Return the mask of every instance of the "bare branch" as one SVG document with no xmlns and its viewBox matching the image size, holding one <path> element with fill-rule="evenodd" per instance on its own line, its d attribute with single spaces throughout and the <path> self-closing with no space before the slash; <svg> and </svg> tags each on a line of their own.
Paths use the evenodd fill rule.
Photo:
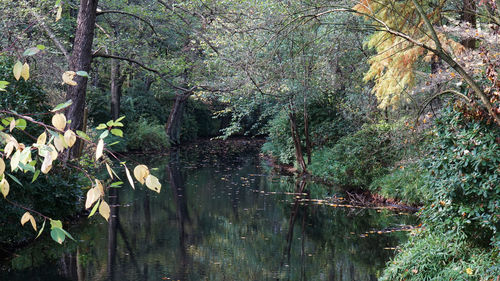
<svg viewBox="0 0 500 281">
<path fill-rule="evenodd" d="M 41 17 L 35 12 L 32 13 L 42 28 L 60 51 L 62 52 L 68 64 L 69 64 L 70 60 L 70 56 L 66 49 L 65 48 L 52 31 L 45 23 Z"/>
</svg>

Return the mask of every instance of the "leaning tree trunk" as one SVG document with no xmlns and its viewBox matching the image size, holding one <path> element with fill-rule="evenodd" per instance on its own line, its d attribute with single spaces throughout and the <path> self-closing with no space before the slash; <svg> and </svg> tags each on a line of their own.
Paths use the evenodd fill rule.
<svg viewBox="0 0 500 281">
<path fill-rule="evenodd" d="M 169 138 L 169 140 L 172 145 L 176 145 L 180 144 L 180 135 L 182 118 L 185 105 L 187 100 L 191 94 L 189 93 L 183 93 L 185 94 L 176 95 L 175 101 L 172 109 L 169 116 L 166 126 L 166 133 Z"/>
<path fill-rule="evenodd" d="M 296 117 L 290 105 L 290 108 L 289 117 L 291 133 L 294 144 L 296 160 L 301 168 L 301 172 L 303 173 L 307 173 L 307 169 L 302 150 L 299 132 L 298 131 L 296 123 Z"/>
<path fill-rule="evenodd" d="M 77 20 L 77 24 L 72 52 L 69 65 L 70 70 L 75 71 L 84 71 L 89 72 L 92 58 L 92 45 L 94 34 L 94 30 L 98 0 L 81 0 Z M 69 86 L 66 96 L 67 100 L 71 99 L 73 103 L 66 111 L 66 116 L 67 120 L 72 120 L 68 127 L 74 130 L 83 130 L 86 88 L 87 84 L 87 77 L 77 76 L 73 79 L 78 84 L 75 86 Z M 80 146 L 78 141 L 70 150 L 68 154 L 68 158 L 77 158 L 79 153 L 78 148 Z"/>
</svg>

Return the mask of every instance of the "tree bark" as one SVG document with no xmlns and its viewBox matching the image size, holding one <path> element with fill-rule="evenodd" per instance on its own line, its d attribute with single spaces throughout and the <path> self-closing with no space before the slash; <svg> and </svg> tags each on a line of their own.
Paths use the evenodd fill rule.
<svg viewBox="0 0 500 281">
<path fill-rule="evenodd" d="M 176 95 L 175 101 L 172 109 L 169 116 L 166 126 L 166 133 L 169 138 L 169 140 L 172 145 L 176 145 L 180 144 L 180 137 L 181 125 L 185 104 L 191 93 L 183 93 L 185 94 Z"/>
<path fill-rule="evenodd" d="M 475 0 L 463 0 L 462 13 L 461 17 L 461 21 L 468 23 L 469 23 L 472 28 L 476 28 L 476 5 Z M 464 47 L 472 49 L 474 49 L 476 45 L 476 39 L 472 38 L 467 38 L 469 39 L 462 40 L 461 43 Z"/>
<path fill-rule="evenodd" d="M 113 120 L 119 119 L 120 110 L 121 106 L 122 86 L 124 81 L 121 75 L 120 68 L 120 62 L 116 59 L 111 59 L 111 90 L 110 88 L 111 96 L 111 115 Z"/>
<path fill-rule="evenodd" d="M 77 20 L 77 24 L 74 43 L 69 66 L 70 70 L 75 71 L 84 71 L 89 72 L 92 58 L 92 54 L 91 50 L 93 41 L 96 16 L 96 12 L 98 0 L 81 0 Z M 87 77 L 75 76 L 74 80 L 78 84 L 75 86 L 68 86 L 68 90 L 66 96 L 66 100 L 72 99 L 73 104 L 66 110 L 66 119 L 71 121 L 69 128 L 73 130 L 82 130 L 84 115 L 85 101 L 87 82 Z M 79 139 L 76 144 L 68 151 L 68 158 L 77 158 L 79 155 L 77 147 L 79 147 Z"/>
<path fill-rule="evenodd" d="M 296 118 L 295 114 L 290 106 L 289 118 L 292 137 L 294 144 L 296 160 L 298 163 L 301 169 L 302 173 L 307 173 L 307 167 L 303 156 L 300 138 L 296 124 Z"/>
</svg>

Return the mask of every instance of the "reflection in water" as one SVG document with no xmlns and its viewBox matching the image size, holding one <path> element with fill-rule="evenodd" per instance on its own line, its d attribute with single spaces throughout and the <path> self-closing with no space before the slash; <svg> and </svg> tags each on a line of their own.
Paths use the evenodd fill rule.
<svg viewBox="0 0 500 281">
<path fill-rule="evenodd" d="M 31 247 L 19 251 L 11 263 L 11 272 L 0 272 L 0 280 L 197 280 L 375 280 L 393 251 L 383 249 L 397 246 L 406 235 L 402 233 L 390 233 L 376 234 L 376 230 L 384 229 L 412 222 L 411 216 L 372 210 L 357 210 L 305 204 L 303 198 L 317 198 L 318 185 L 302 181 L 290 183 L 288 178 L 264 176 L 255 152 L 242 154 L 223 160 L 205 147 L 193 154 L 175 150 L 168 157 L 148 163 L 164 185 L 160 195 L 143 188 L 133 190 L 127 187 L 121 189 L 111 188 L 108 200 L 112 212 L 108 223 L 97 215 L 69 230 L 79 239 L 79 243 L 66 242 L 62 248 L 45 237 Z"/>
</svg>

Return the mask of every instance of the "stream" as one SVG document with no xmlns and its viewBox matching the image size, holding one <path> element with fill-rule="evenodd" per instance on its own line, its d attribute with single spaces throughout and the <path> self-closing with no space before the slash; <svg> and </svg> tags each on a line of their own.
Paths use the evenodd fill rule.
<svg viewBox="0 0 500 281">
<path fill-rule="evenodd" d="M 78 242 L 66 241 L 62 246 L 52 241 L 47 231 L 34 243 L 17 251 L 0 273 L 0 280 L 96 280 L 348 280 L 377 280 L 386 263 L 396 252 L 395 248 L 407 239 L 408 231 L 392 231 L 415 223 L 415 216 L 394 211 L 330 206 L 326 204 L 309 204 L 307 199 L 343 195 L 318 184 L 307 182 L 294 182 L 293 178 L 275 174 L 258 156 L 258 148 L 239 143 L 240 148 L 221 146 L 214 148 L 206 144 L 200 144 L 188 149 L 141 159 L 162 182 L 162 191 L 158 194 L 137 183 L 135 191 L 128 186 L 110 189 L 108 201 L 111 207 L 111 217 L 108 223 L 99 215 L 82 219 L 67 229 Z"/>
</svg>

